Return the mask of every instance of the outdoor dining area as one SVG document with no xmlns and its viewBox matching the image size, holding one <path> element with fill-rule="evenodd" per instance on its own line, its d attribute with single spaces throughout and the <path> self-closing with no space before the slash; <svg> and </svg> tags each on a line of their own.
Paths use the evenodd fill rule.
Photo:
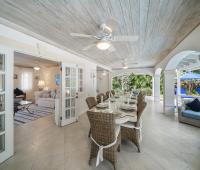
<svg viewBox="0 0 200 170">
<path fill-rule="evenodd" d="M 94 97 L 87 97 L 86 100 L 88 107 L 87 115 L 90 123 L 90 127 L 88 136 L 91 140 L 91 149 L 89 158 L 89 162 L 90 166 L 93 158 L 96 158 L 96 167 L 102 162 L 104 158 L 108 160 L 113 166 L 115 170 L 116 168 L 117 156 L 117 152 L 120 152 L 120 148 L 122 140 L 129 140 L 136 145 L 138 153 L 140 150 L 140 143 L 142 139 L 142 125 L 141 116 L 147 104 L 146 104 L 145 100 L 145 96 L 142 91 L 136 90 L 130 92 L 122 93 L 117 93 L 113 90 L 105 92 L 106 94 L 101 93 Z"/>
</svg>

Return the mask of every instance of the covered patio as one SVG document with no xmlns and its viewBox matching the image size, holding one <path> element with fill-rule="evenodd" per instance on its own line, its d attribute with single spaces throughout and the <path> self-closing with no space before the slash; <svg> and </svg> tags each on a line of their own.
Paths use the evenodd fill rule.
<svg viewBox="0 0 200 170">
<path fill-rule="evenodd" d="M 82 0 L 52 1 L 32 0 L 28 1 L 2 0 L 0 4 L 0 170 L 111 170 L 162 170 L 200 170 L 200 142 L 200 85 L 198 81 L 193 89 L 189 82 L 195 80 L 200 80 L 200 74 L 194 70 L 200 70 L 200 1 L 196 0 L 151 1 L 141 0 L 126 1 L 118 0 L 106 0 L 102 1 Z M 31 121 L 14 126 L 14 120 L 15 112 L 22 117 L 19 121 L 26 118 Z M 19 88 L 13 86 L 16 81 L 17 86 L 22 87 L 21 94 L 23 98 L 18 97 L 13 90 Z M 188 84 L 184 96 L 181 88 L 186 80 Z M 19 74 L 15 67 L 20 67 L 24 72 Z M 21 55 L 24 60 L 15 58 L 17 53 Z M 52 112 L 47 114 L 50 107 Z M 46 116 L 37 116 L 41 113 Z M 50 72 L 46 73 L 49 68 Z"/>
</svg>

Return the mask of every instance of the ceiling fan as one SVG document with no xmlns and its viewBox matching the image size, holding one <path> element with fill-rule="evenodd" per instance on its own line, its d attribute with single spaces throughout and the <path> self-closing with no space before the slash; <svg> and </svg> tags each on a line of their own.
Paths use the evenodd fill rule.
<svg viewBox="0 0 200 170">
<path fill-rule="evenodd" d="M 132 69 L 136 67 L 130 67 L 130 65 L 135 65 L 139 63 L 135 62 L 127 62 L 127 59 L 126 58 L 122 60 L 121 63 L 122 67 L 116 68 L 112 68 L 112 70 L 117 70 L 128 69 Z"/>
<path fill-rule="evenodd" d="M 100 26 L 100 30 L 96 35 L 92 35 L 77 33 L 70 33 L 70 35 L 74 37 L 87 38 L 96 40 L 96 42 L 85 47 L 82 50 L 86 51 L 95 46 L 99 49 L 102 50 L 109 50 L 111 52 L 115 51 L 115 49 L 113 45 L 112 46 L 112 42 L 134 42 L 138 40 L 138 36 L 117 36 L 113 35 L 113 31 L 108 25 L 104 24 L 103 24 L 101 25 Z"/>
</svg>

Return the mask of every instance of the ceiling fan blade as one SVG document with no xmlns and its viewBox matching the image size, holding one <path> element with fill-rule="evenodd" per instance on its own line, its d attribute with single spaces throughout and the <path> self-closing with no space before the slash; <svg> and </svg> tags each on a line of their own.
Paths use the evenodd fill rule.
<svg viewBox="0 0 200 170">
<path fill-rule="evenodd" d="M 82 49 L 84 51 L 88 50 L 93 47 L 95 46 L 95 44 L 91 44 L 87 46 Z"/>
<path fill-rule="evenodd" d="M 123 67 L 119 68 L 112 68 L 112 70 L 123 70 Z"/>
<path fill-rule="evenodd" d="M 70 33 L 71 36 L 78 37 L 89 38 L 93 38 L 95 36 L 91 35 L 84 34 L 78 33 Z"/>
<path fill-rule="evenodd" d="M 111 18 L 108 18 L 105 22 L 106 25 L 112 29 L 112 31 L 115 31 L 117 27 L 119 24 L 115 18 L 113 17 L 109 17 Z"/>
<path fill-rule="evenodd" d="M 137 36 L 113 36 L 112 41 L 119 42 L 134 42 L 138 40 L 140 38 Z"/>
</svg>

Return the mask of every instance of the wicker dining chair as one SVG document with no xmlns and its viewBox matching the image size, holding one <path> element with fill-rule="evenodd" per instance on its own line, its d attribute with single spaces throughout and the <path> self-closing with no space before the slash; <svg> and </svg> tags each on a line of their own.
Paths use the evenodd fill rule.
<svg viewBox="0 0 200 170">
<path fill-rule="evenodd" d="M 89 109 L 90 109 L 95 106 L 97 105 L 97 101 L 96 101 L 95 97 L 88 97 L 86 98 L 86 102 L 87 104 Z M 91 127 L 88 134 L 88 137 L 90 137 L 91 133 Z"/>
<path fill-rule="evenodd" d="M 138 152 L 140 152 L 140 136 L 141 131 L 138 129 L 137 128 L 140 127 L 141 129 L 140 125 L 141 127 L 140 119 L 143 112 L 146 106 L 146 102 L 143 100 L 144 101 L 140 101 L 137 105 L 137 122 L 127 122 L 127 124 L 125 122 L 124 127 L 122 123 L 121 128 L 121 134 L 122 140 L 123 140 L 127 139 L 131 141 L 137 146 Z M 126 124 L 131 125 L 127 127 L 126 125 L 128 125 Z M 137 127 L 135 128 L 131 128 L 133 127 Z"/>
<path fill-rule="evenodd" d="M 116 169 L 117 155 L 117 151 L 120 151 L 121 138 L 121 134 L 119 130 L 118 136 L 116 136 L 116 130 L 115 115 L 110 113 L 106 113 L 96 112 L 87 111 L 87 113 L 89 120 L 91 128 L 91 135 L 92 137 L 99 145 L 104 146 L 108 145 L 112 143 L 117 139 L 116 143 L 112 146 L 106 149 L 103 149 L 103 157 L 113 164 L 114 170 Z M 94 141 L 91 141 L 91 149 L 90 153 L 89 164 L 91 164 L 91 161 L 92 159 L 97 157 L 99 146 L 96 145 Z"/>
<path fill-rule="evenodd" d="M 145 100 L 145 96 L 143 92 L 141 91 L 140 91 L 137 97 L 137 103 L 139 103 Z"/>
<path fill-rule="evenodd" d="M 104 102 L 107 98 L 107 96 L 103 93 L 99 93 L 96 98 L 97 98 L 97 103 L 100 103 L 101 101 L 101 96 L 103 96 L 103 98 Z"/>
<path fill-rule="evenodd" d="M 114 96 L 115 95 L 115 91 L 113 90 L 111 90 L 112 95 Z"/>
<path fill-rule="evenodd" d="M 86 102 L 87 104 L 89 109 L 90 109 L 95 106 L 97 105 L 97 101 L 96 101 L 95 97 L 88 97 L 86 98 Z"/>
<path fill-rule="evenodd" d="M 109 98 L 111 94 L 112 95 L 113 95 L 111 91 L 107 91 L 106 93 L 106 97 Z"/>
</svg>

